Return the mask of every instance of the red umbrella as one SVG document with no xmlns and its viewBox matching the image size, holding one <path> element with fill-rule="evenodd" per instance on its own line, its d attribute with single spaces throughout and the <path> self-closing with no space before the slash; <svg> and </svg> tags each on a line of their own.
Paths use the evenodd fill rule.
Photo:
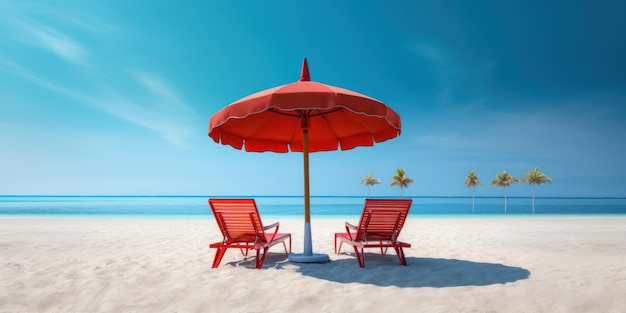
<svg viewBox="0 0 626 313">
<path fill-rule="evenodd" d="M 230 104 L 211 116 L 208 135 L 216 142 L 251 152 L 303 152 L 304 162 L 304 196 L 305 230 L 304 255 L 290 255 L 290 260 L 298 262 L 316 262 L 328 260 L 328 255 L 312 254 L 310 227 L 309 152 L 337 150 L 347 150 L 360 146 L 369 146 L 398 136 L 401 131 L 401 121 L 399 115 L 380 101 L 346 89 L 311 81 L 306 57 L 303 62 L 301 77 L 297 82 L 268 89 L 251 95 Z"/>
</svg>

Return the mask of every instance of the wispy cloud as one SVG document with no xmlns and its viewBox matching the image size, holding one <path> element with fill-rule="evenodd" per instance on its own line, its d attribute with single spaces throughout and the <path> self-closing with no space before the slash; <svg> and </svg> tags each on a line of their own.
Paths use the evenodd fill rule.
<svg viewBox="0 0 626 313">
<path fill-rule="evenodd" d="M 580 167 L 582 171 L 592 171 L 600 167 L 615 167 L 614 172 L 623 172 L 621 157 L 626 152 L 624 145 L 619 144 L 626 135 L 626 130 L 623 126 L 623 117 L 626 113 L 622 107 L 605 105 L 603 109 L 600 99 L 607 98 L 602 95 L 595 95 L 588 99 L 553 99 L 549 102 L 532 109 L 520 104 L 515 110 L 495 111 L 479 110 L 473 113 L 468 112 L 465 119 L 461 119 L 458 112 L 448 110 L 435 118 L 439 121 L 454 121 L 454 124 L 440 123 L 429 125 L 428 133 L 415 138 L 415 145 L 421 149 L 420 153 L 426 152 L 443 156 L 468 157 L 473 160 L 483 160 L 487 157 L 494 161 L 503 160 L 514 161 L 526 167 L 529 163 L 540 163 L 546 160 L 562 160 L 556 163 Z"/>
<path fill-rule="evenodd" d="M 433 67 L 439 81 L 444 82 L 450 80 L 458 74 L 459 68 L 456 64 L 454 56 L 448 51 L 429 43 L 422 42 L 420 43 L 414 43 L 409 45 L 409 49 L 418 57 L 427 60 Z"/>
<path fill-rule="evenodd" d="M 87 11 L 81 10 L 74 6 L 70 9 L 46 2 L 0 2 L 0 25 L 4 24 L 12 30 L 12 34 L 8 38 L 24 44 L 40 48 L 74 65 L 88 66 L 95 52 L 90 50 L 85 43 L 78 39 L 90 38 L 98 41 L 104 38 L 115 38 L 121 34 L 119 28 L 103 19 L 102 14 L 106 8 L 95 2 L 89 3 L 81 2 L 80 7 L 89 7 Z"/>
<path fill-rule="evenodd" d="M 168 141 L 179 146 L 187 146 L 186 140 L 191 134 L 189 127 L 191 118 L 194 114 L 193 110 L 174 92 L 172 87 L 159 78 L 143 73 L 133 72 L 133 76 L 138 83 L 143 86 L 146 93 L 136 98 L 125 96 L 113 90 L 106 91 L 97 99 L 92 98 L 86 99 L 88 104 L 104 112 L 159 133 Z"/>
<path fill-rule="evenodd" d="M 133 72 L 134 79 L 145 91 L 138 96 L 128 96 L 108 87 L 102 87 L 102 91 L 96 94 L 80 92 L 57 84 L 28 70 L 21 66 L 4 58 L 0 58 L 0 68 L 4 67 L 9 72 L 23 79 L 53 92 L 67 96 L 82 104 L 160 134 L 164 139 L 173 144 L 182 147 L 188 147 L 187 140 L 191 133 L 190 126 L 195 112 L 174 92 L 174 89 L 160 78 L 143 73 Z"/>
<path fill-rule="evenodd" d="M 418 143 L 423 146 L 430 146 L 448 149 L 453 150 L 458 150 L 467 148 L 475 146 L 468 139 L 468 138 L 459 133 L 443 132 L 433 132 L 425 135 L 418 138 Z"/>
<path fill-rule="evenodd" d="M 438 92 L 438 99 L 440 104 L 449 104 L 459 75 L 459 70 L 460 70 L 452 56 L 444 50 L 431 44 L 425 43 L 418 43 L 410 46 L 410 48 L 419 58 L 423 58 L 431 65 L 434 75 L 439 83 L 440 84 L 440 88 Z"/>
<path fill-rule="evenodd" d="M 80 4 L 89 7 L 89 10 L 82 10 L 62 8 L 58 6 L 48 4 L 40 3 L 39 11 L 45 12 L 45 15 L 53 19 L 57 22 L 71 28 L 91 34 L 108 36 L 113 34 L 117 36 L 122 35 L 122 30 L 116 25 L 106 20 L 106 16 L 109 16 L 108 8 L 105 3 L 97 2 L 83 2 Z M 92 14 L 91 12 L 97 12 L 97 15 Z"/>
<path fill-rule="evenodd" d="M 73 92 L 46 79 L 28 70 L 16 63 L 10 60 L 0 56 L 0 68 L 4 67 L 8 73 L 10 73 L 20 77 L 25 80 L 44 88 L 55 92 L 71 96 L 75 96 L 74 92 Z"/>
<path fill-rule="evenodd" d="M 482 102 L 489 97 L 486 87 L 487 83 L 496 64 L 496 62 L 485 57 L 468 51 L 456 51 L 443 46 L 428 42 L 410 43 L 407 48 L 418 58 L 425 60 L 432 70 L 434 75 L 440 85 L 438 92 L 439 103 L 444 104 L 450 104 Z"/>
<path fill-rule="evenodd" d="M 183 101 L 182 101 L 178 95 L 169 84 L 159 77 L 136 71 L 129 71 L 130 75 L 150 93 L 155 99 L 156 104 L 162 109 L 178 111 L 189 111 L 192 109 Z"/>
<path fill-rule="evenodd" d="M 24 63 L 20 63 L 20 56 L 9 57 L 0 55 L 0 68 L 46 90 L 65 96 L 81 104 L 157 133 L 169 142 L 178 146 L 186 146 L 191 133 L 190 126 L 195 115 L 193 111 L 177 93 L 174 87 L 161 77 L 141 71 L 125 71 L 113 68 L 99 68 L 91 62 L 94 56 L 88 47 L 77 38 L 90 38 L 92 43 L 112 38 L 110 32 L 116 32 L 116 28 L 107 23 L 102 23 L 97 16 L 88 16 L 83 13 L 58 9 L 45 4 L 16 5 L 3 13 L 7 18 L 3 21 L 12 31 L 10 38 L 27 46 L 36 47 L 62 59 L 75 69 L 83 83 L 80 89 L 56 79 L 43 68 L 32 69 Z M 109 75 L 114 75 L 115 79 L 111 80 Z M 107 72 L 111 74 L 103 76 Z M 83 35 L 88 37 L 77 37 Z"/>
<path fill-rule="evenodd" d="M 66 61 L 76 65 L 84 66 L 89 64 L 89 60 L 91 53 L 81 44 L 66 34 L 54 28 L 36 23 L 28 23 L 21 21 L 14 21 L 14 24 L 25 32 L 27 36 L 21 38 L 24 42 L 38 46 L 58 56 Z"/>
</svg>

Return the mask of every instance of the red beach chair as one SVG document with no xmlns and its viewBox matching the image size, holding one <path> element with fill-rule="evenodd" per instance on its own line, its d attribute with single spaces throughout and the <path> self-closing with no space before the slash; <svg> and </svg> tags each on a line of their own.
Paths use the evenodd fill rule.
<svg viewBox="0 0 626 313">
<path fill-rule="evenodd" d="M 217 249 L 212 268 L 217 268 L 228 248 L 239 248 L 244 256 L 248 256 L 248 251 L 252 249 L 256 250 L 256 256 L 255 260 L 257 269 L 261 268 L 269 248 L 282 242 L 287 254 L 291 253 L 291 234 L 287 233 L 278 233 L 279 226 L 278 222 L 267 226 L 263 226 L 254 199 L 209 199 L 209 204 L 212 210 L 223 237 L 223 241 L 210 244 L 210 248 Z M 285 241 L 289 238 L 289 248 L 288 250 Z M 265 232 L 273 228 L 274 232 Z"/>
<path fill-rule="evenodd" d="M 363 250 L 366 248 L 380 248 L 383 256 L 389 247 L 394 248 L 399 258 L 402 265 L 407 265 L 403 249 L 412 247 L 409 243 L 401 242 L 397 240 L 405 222 L 412 203 L 412 199 L 366 199 L 363 211 L 358 226 L 345 222 L 347 233 L 335 233 L 335 253 L 339 253 L 344 242 L 353 246 L 358 262 L 360 267 L 364 267 L 364 255 Z M 336 246 L 339 239 L 339 247 Z"/>
</svg>

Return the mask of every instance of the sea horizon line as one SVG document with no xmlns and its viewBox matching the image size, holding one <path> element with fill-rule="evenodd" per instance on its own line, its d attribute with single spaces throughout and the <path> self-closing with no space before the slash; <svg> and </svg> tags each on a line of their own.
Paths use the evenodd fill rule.
<svg viewBox="0 0 626 313">
<path fill-rule="evenodd" d="M 262 198 L 300 198 L 305 197 L 302 195 L 158 195 L 140 194 L 136 195 L 124 194 L 88 195 L 73 195 L 69 194 L 59 195 L 35 194 L 31 195 L 14 195 L 0 195 L 0 198 L 38 197 L 61 198 L 65 197 L 82 198 L 172 198 Z M 343 195 L 311 195 L 311 198 L 401 198 L 430 199 L 471 199 L 473 196 L 451 195 L 415 195 L 393 196 L 388 195 L 382 196 Z M 535 196 L 534 199 L 626 199 L 626 196 Z M 504 198 L 503 196 L 474 196 L 475 199 L 497 199 Z M 531 199 L 533 196 L 507 196 L 508 199 Z"/>
</svg>

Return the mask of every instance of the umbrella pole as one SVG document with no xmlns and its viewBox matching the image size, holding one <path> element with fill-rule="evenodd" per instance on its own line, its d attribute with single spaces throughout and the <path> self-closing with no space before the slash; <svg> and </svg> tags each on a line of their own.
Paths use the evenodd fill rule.
<svg viewBox="0 0 626 313">
<path fill-rule="evenodd" d="M 304 175 L 304 211 L 305 219 L 304 254 L 307 255 L 312 255 L 312 243 L 310 221 L 310 199 L 309 176 L 309 162 L 308 139 L 308 130 L 304 129 L 303 132 L 303 153 Z"/>
<path fill-rule="evenodd" d="M 300 254 L 289 254 L 289 261 L 303 263 L 322 263 L 330 261 L 327 254 L 312 253 L 312 243 L 310 219 L 310 203 L 309 180 L 309 166 L 308 131 L 307 129 L 303 129 L 303 152 L 304 174 L 304 212 L 305 216 L 304 243 L 304 253 Z"/>
</svg>

